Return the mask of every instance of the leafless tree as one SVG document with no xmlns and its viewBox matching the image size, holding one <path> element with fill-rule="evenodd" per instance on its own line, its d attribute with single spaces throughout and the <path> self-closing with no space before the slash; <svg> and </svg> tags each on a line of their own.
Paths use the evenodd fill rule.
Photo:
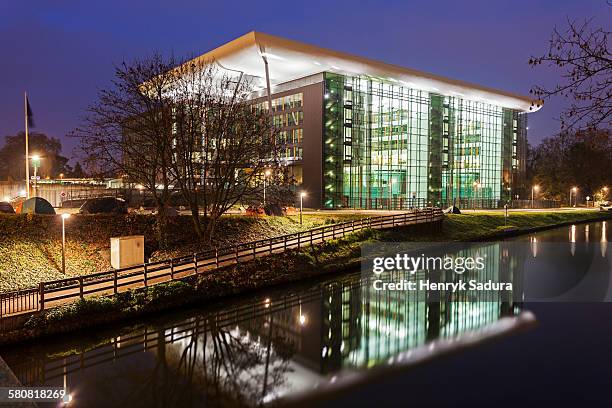
<svg viewBox="0 0 612 408">
<path fill-rule="evenodd" d="M 578 130 L 585 129 L 594 129 L 600 127 L 609 127 L 612 122 L 612 57 L 607 45 L 607 38 L 610 32 L 603 29 L 593 27 L 593 18 L 580 23 L 568 20 L 568 26 L 564 31 L 560 31 L 555 28 L 550 39 L 548 52 L 544 56 L 530 58 L 529 63 L 532 67 L 544 64 L 560 69 L 563 82 L 550 89 L 540 86 L 533 87 L 530 92 L 539 98 L 546 99 L 556 96 L 562 96 L 571 100 L 570 106 L 561 115 L 561 128 Z"/>
<path fill-rule="evenodd" d="M 157 54 L 150 57 L 135 61 L 129 64 L 125 62 L 116 68 L 111 88 L 99 91 L 97 101 L 88 108 L 87 115 L 82 126 L 73 132 L 73 136 L 80 138 L 80 146 L 89 169 L 95 169 L 98 176 L 113 177 L 120 177 L 126 182 L 140 186 L 152 196 L 158 209 L 158 238 L 161 248 L 167 244 L 167 215 L 164 207 L 168 201 L 170 189 L 169 166 L 172 137 L 172 118 L 171 111 L 172 101 L 166 91 L 174 78 L 170 70 L 176 65 L 172 58 L 167 59 Z"/>
<path fill-rule="evenodd" d="M 253 102 L 251 83 L 240 73 L 233 73 L 222 69 L 212 61 L 193 59 L 180 61 L 156 55 L 117 67 L 111 89 L 101 91 L 97 102 L 90 107 L 83 127 L 74 132 L 81 140 L 81 144 L 90 168 L 97 168 L 100 174 L 120 176 L 131 183 L 142 185 L 156 201 L 161 246 L 166 242 L 167 213 L 164 208 L 168 203 L 171 187 L 179 193 L 190 208 L 196 234 L 212 240 L 218 218 L 236 204 L 251 200 L 261 194 L 264 169 L 279 169 L 267 181 L 272 190 L 278 184 L 289 185 L 290 179 L 278 176 L 282 173 L 277 157 L 276 129 L 267 109 L 258 110 Z"/>
<path fill-rule="evenodd" d="M 192 213 L 196 232 L 210 240 L 215 232 L 216 222 L 222 214 L 245 198 L 261 190 L 261 179 L 264 169 L 277 162 L 275 137 L 276 131 L 266 111 L 255 110 L 250 98 L 252 88 L 250 82 L 241 74 L 222 72 L 213 62 L 194 59 L 179 66 L 173 71 L 176 78 L 171 90 L 174 100 L 173 115 L 173 136 L 174 140 L 171 172 L 178 188 L 189 205 Z M 204 212 L 204 229 L 198 215 L 200 207 Z"/>
</svg>

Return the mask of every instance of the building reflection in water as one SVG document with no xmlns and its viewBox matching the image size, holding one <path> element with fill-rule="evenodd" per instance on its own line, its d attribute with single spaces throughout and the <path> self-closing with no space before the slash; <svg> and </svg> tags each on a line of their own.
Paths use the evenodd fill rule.
<svg viewBox="0 0 612 408">
<path fill-rule="evenodd" d="M 513 303 L 511 294 L 505 293 L 480 301 L 444 293 L 440 295 L 425 292 L 377 291 L 358 273 L 326 282 L 294 295 L 272 296 L 234 305 L 214 312 L 195 312 L 186 319 L 138 328 L 93 344 L 77 338 L 74 345 L 64 344 L 54 349 L 34 349 L 6 356 L 8 362 L 24 384 L 60 384 L 67 378 L 68 388 L 74 390 L 77 407 L 78 401 L 115 399 L 108 404 L 121 403 L 136 406 L 257 405 L 271 401 L 290 393 L 312 389 L 317 385 L 333 380 L 334 374 L 343 369 L 366 369 L 383 363 L 396 354 L 441 338 L 447 338 L 488 325 L 503 316 L 512 315 L 520 311 L 520 304 Z M 486 254 L 490 278 L 511 279 L 510 274 L 523 263 L 500 244 L 489 244 L 478 248 L 479 253 Z"/>
</svg>

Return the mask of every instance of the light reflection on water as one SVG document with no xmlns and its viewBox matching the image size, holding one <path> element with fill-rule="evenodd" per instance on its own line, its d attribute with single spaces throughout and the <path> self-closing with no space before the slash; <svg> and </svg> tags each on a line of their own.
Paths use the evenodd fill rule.
<svg viewBox="0 0 612 408">
<path fill-rule="evenodd" d="M 24 385 L 66 385 L 74 397 L 74 406 L 152 406 L 166 407 L 259 405 L 296 392 L 313 389 L 319 385 L 335 381 L 335 375 L 343 370 L 363 370 L 386 363 L 399 353 L 416 348 L 437 339 L 452 338 L 465 332 L 488 326 L 504 316 L 511 316 L 520 312 L 522 304 L 505 297 L 483 302 L 452 302 L 447 297 L 431 303 L 406 298 L 406 293 L 376 292 L 365 284 L 360 274 L 350 274 L 307 287 L 300 285 L 220 306 L 211 310 L 195 310 L 177 313 L 132 328 L 114 329 L 109 333 L 75 335 L 27 347 L 4 350 L 2 355 Z M 604 223 L 575 226 L 519 238 L 531 243 L 532 256 L 538 256 L 539 242 L 569 242 L 575 245 L 595 239 L 601 243 L 602 256 L 606 256 L 608 226 Z"/>
</svg>

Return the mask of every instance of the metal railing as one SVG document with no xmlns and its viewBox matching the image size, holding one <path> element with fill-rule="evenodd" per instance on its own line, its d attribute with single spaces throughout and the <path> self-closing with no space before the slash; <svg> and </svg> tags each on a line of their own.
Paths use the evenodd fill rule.
<svg viewBox="0 0 612 408">
<path fill-rule="evenodd" d="M 443 214 L 439 208 L 428 208 L 405 213 L 374 217 L 323 226 L 305 231 L 199 252 L 192 255 L 179 257 L 108 271 L 40 283 L 39 287 L 2 294 L 0 298 L 0 318 L 10 315 L 43 310 L 47 307 L 54 306 L 91 295 L 109 295 L 130 289 L 146 287 L 159 283 L 176 280 L 222 267 L 285 251 L 344 237 L 348 234 L 367 229 L 380 229 L 406 225 L 423 224 L 442 220 Z"/>
</svg>

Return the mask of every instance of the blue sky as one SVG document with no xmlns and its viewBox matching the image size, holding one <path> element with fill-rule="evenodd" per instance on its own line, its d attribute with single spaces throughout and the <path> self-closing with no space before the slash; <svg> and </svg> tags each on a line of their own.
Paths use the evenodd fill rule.
<svg viewBox="0 0 612 408">
<path fill-rule="evenodd" d="M 94 101 L 98 89 L 108 86 L 115 64 L 154 52 L 173 53 L 178 56 L 199 54 L 252 30 L 260 31 L 454 78 L 524 94 L 535 84 L 552 85 L 558 78 L 556 72 L 545 69 L 534 70 L 527 65 L 528 56 L 544 52 L 553 26 L 566 26 L 566 18 L 579 19 L 594 17 L 594 24 L 611 28 L 612 10 L 604 0 L 422 1 L 254 1 L 157 0 L 103 1 L 48 0 L 20 2 L 2 1 L 0 7 L 0 137 L 23 130 L 23 91 L 28 91 L 38 130 L 62 139 L 65 153 L 69 157 L 76 142 L 64 136 L 78 124 L 88 104 Z M 558 131 L 560 125 L 555 119 L 565 104 L 563 100 L 549 102 L 540 112 L 529 116 L 529 139 L 534 143 Z"/>
</svg>

